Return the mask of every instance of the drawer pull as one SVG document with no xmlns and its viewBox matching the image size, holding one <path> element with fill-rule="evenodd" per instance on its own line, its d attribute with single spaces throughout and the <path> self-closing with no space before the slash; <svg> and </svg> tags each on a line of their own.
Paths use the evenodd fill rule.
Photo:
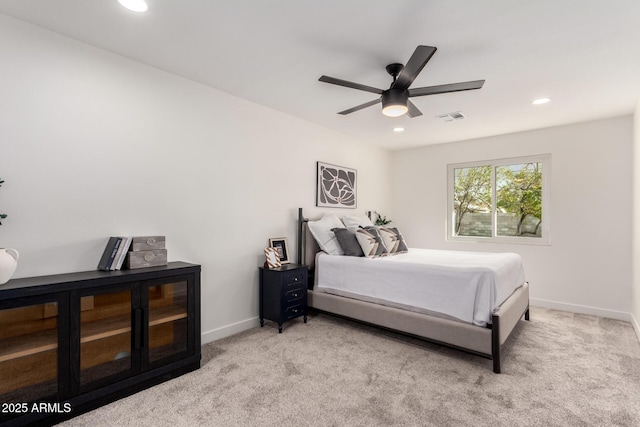
<svg viewBox="0 0 640 427">
<path fill-rule="evenodd" d="M 295 293 L 291 295 L 295 298 L 299 297 L 298 296 L 298 295 L 299 294 Z"/>
<path fill-rule="evenodd" d="M 296 277 L 294 277 L 294 282 L 297 282 L 298 280 L 298 278 Z"/>
</svg>

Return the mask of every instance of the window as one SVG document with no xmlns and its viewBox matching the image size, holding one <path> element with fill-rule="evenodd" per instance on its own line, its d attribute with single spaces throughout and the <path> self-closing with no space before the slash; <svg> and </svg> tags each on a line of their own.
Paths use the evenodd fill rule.
<svg viewBox="0 0 640 427">
<path fill-rule="evenodd" d="M 448 165 L 448 207 L 447 236 L 449 240 L 461 240 L 545 244 L 549 244 L 548 185 L 551 158 L 549 154 L 534 156 Z"/>
</svg>

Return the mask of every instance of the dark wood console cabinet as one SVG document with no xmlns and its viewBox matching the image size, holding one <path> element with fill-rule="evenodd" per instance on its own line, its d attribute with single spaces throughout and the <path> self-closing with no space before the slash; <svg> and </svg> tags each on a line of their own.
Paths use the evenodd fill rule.
<svg viewBox="0 0 640 427">
<path fill-rule="evenodd" d="M 64 420 L 167 380 L 199 368 L 201 356 L 200 325 L 200 266 L 181 262 L 172 262 L 165 266 L 112 272 L 91 271 L 11 280 L 0 289 L 0 425 L 52 424 Z"/>
</svg>

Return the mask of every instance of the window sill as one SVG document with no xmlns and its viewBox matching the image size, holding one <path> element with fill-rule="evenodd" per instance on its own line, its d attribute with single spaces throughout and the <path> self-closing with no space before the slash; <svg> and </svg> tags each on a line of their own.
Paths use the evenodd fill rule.
<svg viewBox="0 0 640 427">
<path fill-rule="evenodd" d="M 546 246 L 551 246 L 550 238 L 515 237 L 485 237 L 463 236 L 447 236 L 447 242 L 479 243 L 491 243 L 502 244 L 523 245 Z"/>
</svg>

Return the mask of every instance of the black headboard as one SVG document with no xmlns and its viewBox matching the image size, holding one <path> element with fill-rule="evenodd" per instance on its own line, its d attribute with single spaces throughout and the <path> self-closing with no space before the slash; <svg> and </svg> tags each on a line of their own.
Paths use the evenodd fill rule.
<svg viewBox="0 0 640 427">
<path fill-rule="evenodd" d="M 309 220 L 303 216 L 303 208 L 299 208 L 298 213 L 297 241 L 297 264 L 303 264 L 304 251 L 303 247 L 304 241 L 304 236 L 303 238 L 304 233 L 305 225 Z"/>
<path fill-rule="evenodd" d="M 321 250 L 314 238 L 309 231 L 307 224 L 310 220 L 310 219 L 304 217 L 302 208 L 299 208 L 298 215 L 297 242 L 298 253 L 297 260 L 298 264 L 307 265 L 310 271 L 313 271 L 315 263 L 315 254 Z"/>
<path fill-rule="evenodd" d="M 315 256 L 320 249 L 315 240 L 308 229 L 307 224 L 310 220 L 309 218 L 305 218 L 303 212 L 303 208 L 298 208 L 298 215 L 297 240 L 297 263 L 303 265 L 307 265 L 311 272 L 313 271 L 315 263 Z M 372 212 L 367 210 L 366 214 L 371 220 Z"/>
</svg>

